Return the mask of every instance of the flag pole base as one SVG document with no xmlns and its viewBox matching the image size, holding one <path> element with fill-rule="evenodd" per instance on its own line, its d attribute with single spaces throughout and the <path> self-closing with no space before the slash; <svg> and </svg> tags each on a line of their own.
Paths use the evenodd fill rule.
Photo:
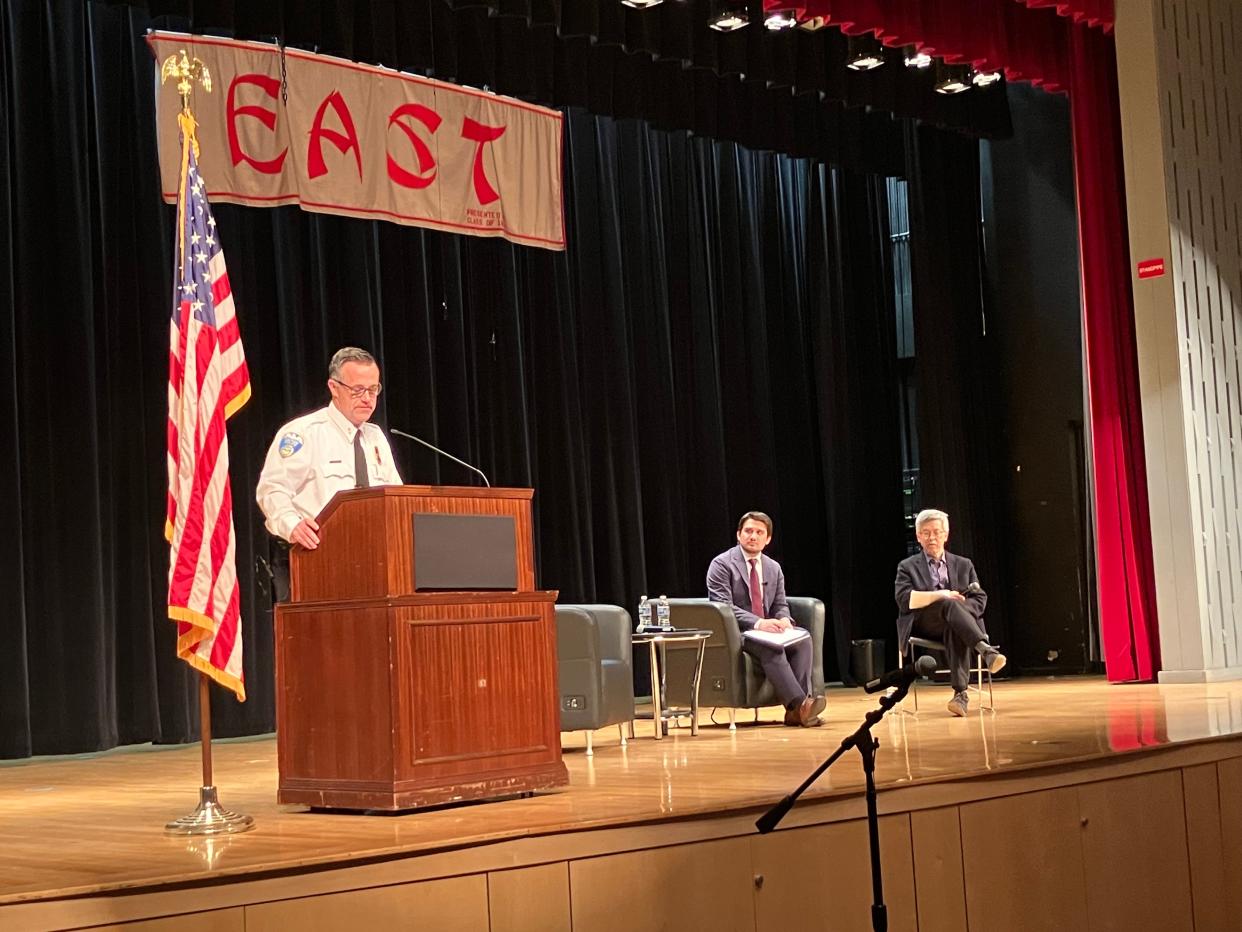
<svg viewBox="0 0 1242 932">
<path fill-rule="evenodd" d="M 190 814 L 165 824 L 165 833 L 176 835 L 215 835 L 241 833 L 254 828 L 255 824 L 252 816 L 237 813 L 224 809 L 219 805 L 215 786 L 201 786 L 198 807 Z"/>
</svg>

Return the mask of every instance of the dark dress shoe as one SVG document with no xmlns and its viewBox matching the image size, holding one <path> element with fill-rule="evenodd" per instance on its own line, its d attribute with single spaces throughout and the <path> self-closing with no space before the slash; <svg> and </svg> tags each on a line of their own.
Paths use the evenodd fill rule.
<svg viewBox="0 0 1242 932">
<path fill-rule="evenodd" d="M 818 715 L 818 711 L 822 710 L 824 703 L 823 697 L 818 697 L 819 707 L 820 708 L 816 709 L 817 697 L 807 697 L 798 708 L 797 712 L 799 723 L 803 727 L 813 727 L 820 722 Z"/>
<path fill-rule="evenodd" d="M 784 718 L 784 724 L 788 726 L 799 727 L 802 725 L 801 716 L 801 704 L 791 709 L 787 709 Z"/>
</svg>

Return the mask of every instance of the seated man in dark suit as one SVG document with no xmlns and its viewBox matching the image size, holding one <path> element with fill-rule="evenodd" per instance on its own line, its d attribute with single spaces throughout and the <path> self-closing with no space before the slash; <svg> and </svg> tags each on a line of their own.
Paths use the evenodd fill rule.
<svg viewBox="0 0 1242 932">
<path fill-rule="evenodd" d="M 784 578 L 780 564 L 761 553 L 772 539 L 772 519 L 762 512 L 751 511 L 743 515 L 738 525 L 736 546 L 714 558 L 707 573 L 707 587 L 710 600 L 729 604 L 743 633 L 752 629 L 777 635 L 794 628 L 786 599 Z M 786 709 L 785 725 L 810 727 L 822 724 L 819 715 L 825 705 L 825 697 L 812 695 L 812 641 L 808 636 L 787 645 L 766 644 L 743 636 L 743 649 L 758 661 Z"/>
<path fill-rule="evenodd" d="M 942 511 L 926 508 L 915 519 L 916 537 L 923 551 L 898 563 L 895 584 L 895 596 L 899 611 L 898 626 L 899 643 L 903 648 L 911 634 L 943 642 L 948 656 L 953 697 L 948 704 L 948 711 L 957 716 L 966 716 L 968 709 L 967 688 L 973 652 L 980 653 L 984 668 L 995 674 L 1006 664 L 1006 658 L 990 645 L 981 622 L 987 598 L 979 583 L 972 560 L 945 551 L 949 535 L 949 517 Z"/>
</svg>

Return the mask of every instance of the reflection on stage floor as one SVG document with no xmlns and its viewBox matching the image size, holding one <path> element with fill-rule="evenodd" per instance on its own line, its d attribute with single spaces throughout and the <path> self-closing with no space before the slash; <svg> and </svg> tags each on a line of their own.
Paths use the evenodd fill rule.
<svg viewBox="0 0 1242 932">
<path fill-rule="evenodd" d="M 0 903 L 334 864 L 494 843 L 504 840 L 759 809 L 795 787 L 875 705 L 875 697 L 840 688 L 830 690 L 825 726 L 809 730 L 781 726 L 779 709 L 764 710 L 757 725 L 743 712 L 735 732 L 727 728 L 727 715 L 704 708 L 697 737 L 687 727 L 671 729 L 670 740 L 657 742 L 643 729 L 622 748 L 615 727 L 596 733 L 594 757 L 586 756 L 583 734 L 562 735 L 571 782 L 567 789 L 539 796 L 389 816 L 312 813 L 276 804 L 276 746 L 272 737 L 216 742 L 215 771 L 222 805 L 253 815 L 258 827 L 248 835 L 214 841 L 165 837 L 163 823 L 193 807 L 199 782 L 198 747 L 124 749 L 85 757 L 31 760 L 0 765 Z M 984 775 L 1090 760 L 1164 745 L 1242 734 L 1242 682 L 1195 685 L 1110 685 L 1101 678 L 1081 677 L 997 683 L 995 713 L 974 709 L 960 720 L 947 713 L 948 687 L 922 686 L 918 715 L 892 713 L 878 727 L 877 782 L 882 791 L 916 783 L 971 780 Z M 858 796 L 864 779 L 855 754 L 836 764 L 804 797 Z"/>
</svg>

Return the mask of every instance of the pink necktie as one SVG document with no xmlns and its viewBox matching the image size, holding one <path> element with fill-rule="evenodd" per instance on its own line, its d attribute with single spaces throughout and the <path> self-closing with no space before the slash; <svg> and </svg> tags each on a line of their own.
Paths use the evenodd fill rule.
<svg viewBox="0 0 1242 932">
<path fill-rule="evenodd" d="M 764 617 L 763 599 L 761 586 L 757 570 L 757 559 L 749 559 L 750 566 L 749 581 L 751 604 L 751 612 L 760 618 Z"/>
</svg>

